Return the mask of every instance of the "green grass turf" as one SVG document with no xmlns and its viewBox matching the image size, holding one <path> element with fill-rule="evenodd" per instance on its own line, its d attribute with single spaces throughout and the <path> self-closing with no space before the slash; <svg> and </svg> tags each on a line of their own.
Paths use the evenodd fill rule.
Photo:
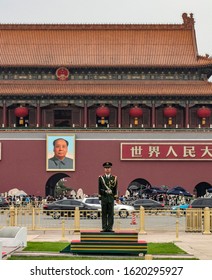
<svg viewBox="0 0 212 280">
<path fill-rule="evenodd" d="M 63 255 L 59 256 L 43 255 L 45 256 L 31 256 L 27 255 L 23 255 L 19 256 L 13 255 L 7 259 L 12 260 L 86 260 L 91 259 L 89 260 L 94 260 L 98 259 L 99 260 L 114 259 L 118 260 L 135 259 L 133 260 L 139 259 L 143 259 L 138 256 L 110 256 L 104 255 L 98 256 L 92 255 L 86 256 L 72 255 L 72 254 L 64 256 Z M 191 257 L 184 257 L 187 253 L 171 242 L 167 243 L 148 243 L 148 249 L 147 254 L 153 255 L 155 256 L 160 255 L 160 257 L 154 259 L 162 259 L 164 260 L 173 259 L 187 260 L 196 259 Z M 27 242 L 27 247 L 22 251 L 27 252 L 40 252 L 59 253 L 63 249 L 71 243 L 65 242 Z M 179 255 L 179 257 L 171 257 Z M 170 254 L 170 258 L 168 257 Z"/>
<path fill-rule="evenodd" d="M 59 252 L 71 243 L 65 242 L 27 242 L 27 246 L 23 251 L 27 252 L 31 251 L 36 252 Z M 148 249 L 147 253 L 156 255 L 157 254 L 175 255 L 178 254 L 186 254 L 186 252 L 181 249 L 171 242 L 167 243 L 148 243 Z"/>
</svg>

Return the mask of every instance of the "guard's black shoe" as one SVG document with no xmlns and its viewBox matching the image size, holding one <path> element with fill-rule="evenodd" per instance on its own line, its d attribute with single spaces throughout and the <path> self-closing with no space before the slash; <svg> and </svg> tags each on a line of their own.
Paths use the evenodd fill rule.
<svg viewBox="0 0 212 280">
<path fill-rule="evenodd" d="M 106 232 L 115 232 L 113 230 L 109 230 Z"/>
</svg>

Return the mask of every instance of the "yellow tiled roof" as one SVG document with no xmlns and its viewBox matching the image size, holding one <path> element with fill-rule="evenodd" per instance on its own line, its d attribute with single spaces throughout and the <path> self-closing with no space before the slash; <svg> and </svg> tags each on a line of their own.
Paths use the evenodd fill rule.
<svg viewBox="0 0 212 280">
<path fill-rule="evenodd" d="M 104 96 L 111 95 L 109 96 L 128 95 L 134 96 L 157 95 L 162 95 L 166 96 L 173 95 L 183 96 L 187 95 L 200 96 L 208 96 L 212 94 L 212 83 L 203 81 L 110 81 L 109 83 L 106 81 L 64 81 L 66 82 L 58 81 L 0 81 L 0 95 L 4 96 L 11 95 L 9 96 L 18 95 L 35 95 L 39 96 L 44 95 L 48 95 L 52 96 L 57 95 L 61 95 L 92 96 L 97 96 L 99 95 Z"/>
<path fill-rule="evenodd" d="M 112 67 L 116 67 L 120 66 L 129 67 L 137 66 L 142 67 L 156 67 L 203 66 L 212 64 L 212 58 L 198 56 L 196 42 L 195 31 L 193 25 L 188 25 L 184 24 L 164 25 L 129 25 L 94 25 L 21 25 L 17 24 L 11 25 L 0 25 L 0 66 L 19 66 L 52 67 L 66 66 L 67 67 L 101 67 L 105 66 Z"/>
</svg>

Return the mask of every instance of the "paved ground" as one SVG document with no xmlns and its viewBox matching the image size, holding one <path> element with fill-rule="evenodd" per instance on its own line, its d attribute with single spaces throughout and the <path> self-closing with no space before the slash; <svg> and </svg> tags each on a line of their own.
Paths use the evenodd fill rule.
<svg viewBox="0 0 212 280">
<path fill-rule="evenodd" d="M 188 253 L 201 260 L 212 260 L 212 236 L 210 235 L 204 235 L 201 233 L 180 233 L 177 239 L 176 235 L 173 231 L 173 233 L 169 232 L 165 233 L 157 233 L 153 232 L 155 233 L 148 233 L 145 237 L 143 234 L 142 238 L 146 240 L 148 242 L 173 242 L 179 247 Z"/>
<path fill-rule="evenodd" d="M 175 232 L 159 232 L 153 231 L 155 232 L 149 232 L 145 234 L 139 234 L 139 240 L 144 240 L 148 242 L 173 242 L 179 247 L 185 251 L 189 254 L 201 260 L 212 260 L 212 237 L 210 234 L 206 235 L 199 233 L 192 233 L 180 232 L 177 237 Z M 29 231 L 28 234 L 27 241 L 40 241 L 38 242 L 45 241 L 69 241 L 79 239 L 79 235 L 71 233 L 69 234 L 61 235 L 61 232 L 55 231 L 49 232 L 43 233 L 45 232 L 35 232 Z M 1 250 L 9 254 L 17 248 L 11 248 L 3 247 Z"/>
</svg>

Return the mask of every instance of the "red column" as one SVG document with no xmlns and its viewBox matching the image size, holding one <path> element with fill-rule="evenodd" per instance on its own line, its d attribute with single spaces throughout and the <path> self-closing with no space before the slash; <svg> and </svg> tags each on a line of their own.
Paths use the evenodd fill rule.
<svg viewBox="0 0 212 280">
<path fill-rule="evenodd" d="M 155 117 L 155 103 L 156 102 L 152 101 L 152 121 L 151 126 L 154 128 L 156 125 L 155 120 L 156 122 Z"/>
<path fill-rule="evenodd" d="M 39 127 L 41 126 L 41 114 L 40 103 L 38 100 L 36 110 L 36 126 Z"/>
<path fill-rule="evenodd" d="M 186 105 L 185 118 L 185 127 L 188 128 L 189 128 L 189 104 L 187 101 Z"/>
<path fill-rule="evenodd" d="M 118 127 L 121 128 L 122 121 L 121 110 L 121 102 L 119 99 L 118 104 Z"/>
<path fill-rule="evenodd" d="M 87 128 L 87 124 L 88 126 L 87 121 L 87 102 L 85 99 L 84 104 L 84 128 Z"/>
<path fill-rule="evenodd" d="M 3 104 L 3 124 L 2 122 L 3 127 L 7 127 L 7 111 L 6 102 L 4 99 Z"/>
</svg>

